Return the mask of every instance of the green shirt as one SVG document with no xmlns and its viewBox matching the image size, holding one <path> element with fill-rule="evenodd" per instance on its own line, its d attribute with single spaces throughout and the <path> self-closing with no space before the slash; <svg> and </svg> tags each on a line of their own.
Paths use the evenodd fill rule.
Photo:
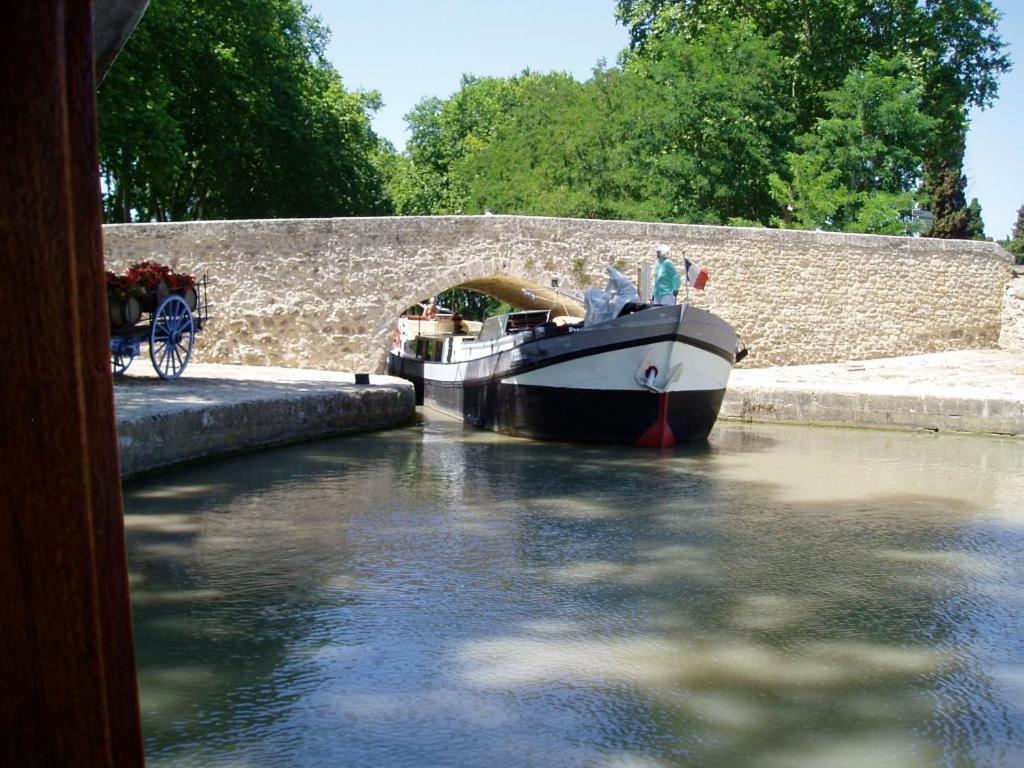
<svg viewBox="0 0 1024 768">
<path fill-rule="evenodd" d="M 675 266 L 671 260 L 666 258 L 658 260 L 655 276 L 653 295 L 655 297 L 674 294 L 678 291 L 681 283 L 679 274 Z"/>
</svg>

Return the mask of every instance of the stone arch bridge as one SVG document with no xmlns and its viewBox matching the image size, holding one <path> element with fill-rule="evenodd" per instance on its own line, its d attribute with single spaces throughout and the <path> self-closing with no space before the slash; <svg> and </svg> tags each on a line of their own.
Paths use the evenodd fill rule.
<svg viewBox="0 0 1024 768">
<path fill-rule="evenodd" d="M 404 309 L 449 287 L 464 286 L 527 306 L 523 288 L 548 286 L 553 278 L 571 292 L 605 283 L 605 267 L 613 264 L 630 276 L 654 259 L 653 246 L 660 242 L 671 244 L 678 264 L 684 254 L 710 271 L 708 289 L 692 298 L 734 324 L 752 351 L 747 364 L 755 366 L 848 360 L 997 345 L 1005 295 L 1012 272 L 1008 253 L 990 243 L 705 226 L 508 216 L 462 216 L 269 220 L 110 225 L 103 228 L 107 268 L 116 271 L 139 259 L 158 260 L 181 270 L 210 276 L 211 321 L 197 348 L 198 361 L 381 371 L 394 323 Z"/>
</svg>

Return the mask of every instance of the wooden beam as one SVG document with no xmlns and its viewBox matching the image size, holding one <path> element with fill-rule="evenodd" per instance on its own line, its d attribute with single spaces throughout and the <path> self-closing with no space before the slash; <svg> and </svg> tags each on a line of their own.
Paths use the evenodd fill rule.
<svg viewBox="0 0 1024 768">
<path fill-rule="evenodd" d="M 0 33 L 0 440 L 2 479 L 0 510 L 0 765 L 143 765 L 105 308 L 95 121 L 91 3 L 74 0 L 37 0 L 8 6 Z"/>
</svg>

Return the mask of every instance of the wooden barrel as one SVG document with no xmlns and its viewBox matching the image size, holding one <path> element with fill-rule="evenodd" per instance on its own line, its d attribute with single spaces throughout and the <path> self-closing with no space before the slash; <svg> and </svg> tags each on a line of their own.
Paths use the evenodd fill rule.
<svg viewBox="0 0 1024 768">
<path fill-rule="evenodd" d="M 190 311 L 195 311 L 197 304 L 197 293 L 194 287 L 187 287 L 185 288 L 177 289 L 172 292 L 182 297 Z"/>
<path fill-rule="evenodd" d="M 159 304 L 171 293 L 168 284 L 161 279 L 154 288 L 149 290 L 146 294 L 140 301 L 142 311 L 149 312 L 154 312 Z"/>
<path fill-rule="evenodd" d="M 112 328 L 130 327 L 136 324 L 139 320 L 141 316 L 141 307 L 139 302 L 133 297 L 129 297 L 119 301 L 118 300 L 108 299 L 108 305 L 110 324 Z"/>
</svg>

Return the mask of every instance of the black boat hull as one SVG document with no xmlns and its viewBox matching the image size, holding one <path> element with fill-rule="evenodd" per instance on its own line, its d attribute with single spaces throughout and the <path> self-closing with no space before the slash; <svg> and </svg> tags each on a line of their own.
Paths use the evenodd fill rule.
<svg viewBox="0 0 1024 768">
<path fill-rule="evenodd" d="M 568 389 L 509 384 L 494 381 L 460 387 L 427 382 L 423 383 L 425 405 L 461 418 L 468 424 L 514 436 L 553 441 L 650 445 L 655 447 L 705 440 L 716 422 L 725 390 L 680 391 L 660 393 L 639 391 Z"/>
</svg>

